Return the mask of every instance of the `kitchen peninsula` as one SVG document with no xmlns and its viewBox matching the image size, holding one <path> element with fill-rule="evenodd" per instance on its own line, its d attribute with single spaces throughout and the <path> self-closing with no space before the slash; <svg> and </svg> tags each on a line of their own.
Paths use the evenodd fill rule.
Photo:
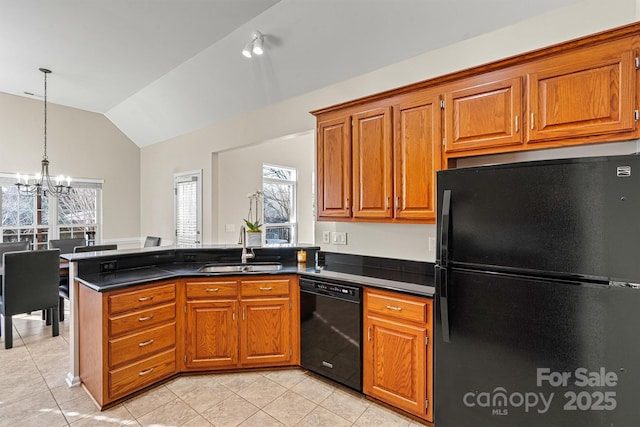
<svg viewBox="0 0 640 427">
<path fill-rule="evenodd" d="M 418 318 L 422 318 L 430 335 L 433 264 L 409 261 L 389 260 L 385 266 L 380 259 L 375 259 L 375 267 L 368 258 L 349 255 L 327 254 L 325 269 L 314 269 L 317 246 L 275 247 L 254 248 L 255 257 L 246 264 L 240 264 L 242 248 L 235 245 L 212 245 L 201 248 L 182 248 L 162 247 L 63 255 L 70 263 L 71 288 L 70 367 L 66 382 L 71 386 L 82 383 L 99 407 L 103 408 L 128 395 L 181 372 L 191 372 L 300 365 L 300 277 L 346 283 L 367 290 L 377 290 L 388 295 L 377 296 L 378 302 L 400 294 L 423 302 L 418 306 Z M 306 252 L 306 263 L 297 263 L 298 251 Z M 397 298 L 397 305 L 409 303 Z M 431 394 L 424 387 L 421 396 Z M 424 400 L 419 406 L 424 410 Z"/>
</svg>

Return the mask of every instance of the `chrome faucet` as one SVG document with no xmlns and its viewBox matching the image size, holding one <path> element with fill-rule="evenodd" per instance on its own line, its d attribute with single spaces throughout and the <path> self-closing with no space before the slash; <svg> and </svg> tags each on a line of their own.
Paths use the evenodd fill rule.
<svg viewBox="0 0 640 427">
<path fill-rule="evenodd" d="M 255 257 L 255 253 L 253 253 L 253 249 L 251 249 L 252 254 L 247 253 L 246 240 L 246 229 L 244 225 L 243 224 L 240 228 L 240 234 L 238 243 L 242 245 L 241 264 L 246 264 L 248 259 L 251 259 Z"/>
</svg>

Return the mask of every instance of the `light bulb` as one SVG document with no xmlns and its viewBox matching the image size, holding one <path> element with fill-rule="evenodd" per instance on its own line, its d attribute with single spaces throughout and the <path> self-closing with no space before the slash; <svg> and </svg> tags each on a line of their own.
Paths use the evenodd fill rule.
<svg viewBox="0 0 640 427">
<path fill-rule="evenodd" d="M 243 56 L 244 56 L 247 58 L 251 58 L 252 56 L 252 48 L 251 44 L 253 43 L 249 42 L 251 43 L 247 43 L 242 51 Z"/>
<path fill-rule="evenodd" d="M 260 36 L 254 40 L 253 45 L 253 53 L 257 55 L 261 55 L 264 53 L 263 44 L 263 40 Z"/>
</svg>

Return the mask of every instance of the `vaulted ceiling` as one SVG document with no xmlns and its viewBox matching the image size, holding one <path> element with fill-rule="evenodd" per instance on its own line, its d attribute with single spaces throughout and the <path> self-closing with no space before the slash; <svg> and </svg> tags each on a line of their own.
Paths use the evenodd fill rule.
<svg viewBox="0 0 640 427">
<path fill-rule="evenodd" d="M 510 24 L 581 0 L 166 0 L 0 0 L 0 92 L 21 96 L 41 97 L 43 90 L 41 67 L 50 68 L 48 102 L 103 113 L 134 142 L 141 147 L 160 142 L 257 109 Z M 265 35 L 265 55 L 247 59 L 240 52 L 255 29 Z"/>
</svg>

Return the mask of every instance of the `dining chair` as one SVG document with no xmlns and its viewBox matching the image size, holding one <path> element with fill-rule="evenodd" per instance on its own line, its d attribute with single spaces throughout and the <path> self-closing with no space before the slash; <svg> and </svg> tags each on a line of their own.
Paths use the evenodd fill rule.
<svg viewBox="0 0 640 427">
<path fill-rule="evenodd" d="M 144 247 L 149 247 L 160 246 L 161 240 L 161 238 L 159 237 L 147 236 L 144 245 Z"/>
<path fill-rule="evenodd" d="M 8 242 L 0 243 L 0 265 L 2 262 L 2 257 L 5 252 L 11 252 L 29 250 L 29 241 L 20 241 L 18 242 Z M 0 297 L 2 294 L 2 289 L 0 286 Z"/>
<path fill-rule="evenodd" d="M 69 301 L 69 281 L 68 277 L 60 276 L 59 293 L 59 321 L 65 321 L 64 312 L 64 303 L 65 299 Z M 74 247 L 73 252 L 78 253 L 112 250 L 117 250 L 117 244 L 109 244 L 105 245 L 81 246 Z"/>
<path fill-rule="evenodd" d="M 17 242 L 0 243 L 0 259 L 4 253 L 7 252 L 21 251 L 28 250 L 29 248 L 29 241 L 21 241 Z"/>
<path fill-rule="evenodd" d="M 56 249 L 54 248 L 60 249 L 60 253 L 63 254 L 69 253 L 73 253 L 75 247 L 82 246 L 86 245 L 86 240 L 83 238 L 72 238 L 70 239 L 54 239 L 48 241 L 48 245 L 49 249 Z"/>
<path fill-rule="evenodd" d="M 5 252 L 3 258 L 2 295 L 0 301 L 0 313 L 4 318 L 5 349 L 12 349 L 13 341 L 12 316 L 38 310 L 51 310 L 52 336 L 59 336 L 58 300 L 60 249 L 54 249 L 48 250 Z M 2 327 L 0 327 L 0 336 L 2 333 Z"/>
<path fill-rule="evenodd" d="M 74 248 L 79 246 L 83 246 L 86 244 L 86 240 L 83 238 L 71 238 L 69 239 L 53 239 L 48 241 L 48 245 L 49 249 L 60 249 L 60 254 L 72 253 L 74 252 Z M 68 276 L 60 276 L 59 283 L 59 287 L 66 287 L 68 296 Z M 62 309 L 60 312 L 60 320 L 64 322 L 64 312 Z M 63 298 L 60 305 L 59 303 L 59 307 L 64 308 L 64 302 Z"/>
</svg>

